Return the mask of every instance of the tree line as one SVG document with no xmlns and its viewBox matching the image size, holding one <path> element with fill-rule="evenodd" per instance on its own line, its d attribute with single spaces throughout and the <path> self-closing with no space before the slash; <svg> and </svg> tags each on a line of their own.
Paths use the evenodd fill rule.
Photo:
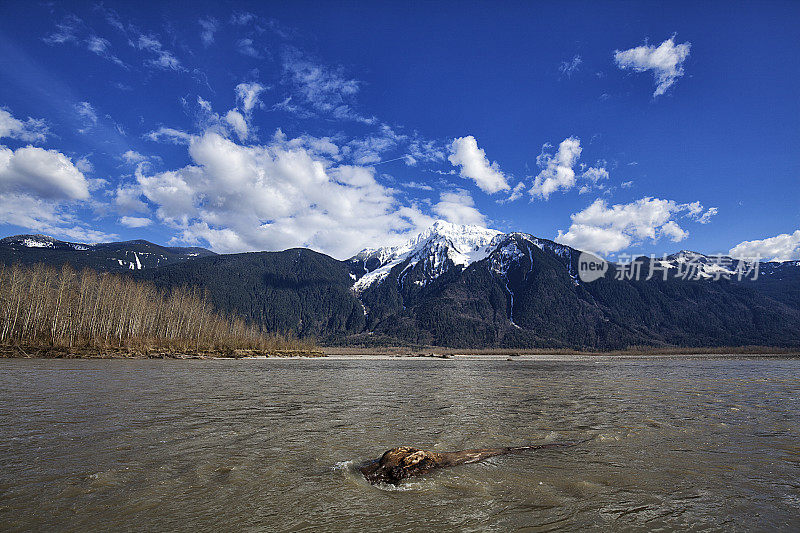
<svg viewBox="0 0 800 533">
<path fill-rule="evenodd" d="M 157 288 L 150 283 L 135 280 L 128 277 L 85 269 L 79 272 L 67 264 L 58 269 L 41 264 L 29 266 L 0 264 L 0 344 L 30 346 L 88 347 L 212 351 L 246 350 L 273 351 L 310 349 L 310 343 L 266 330 L 236 317 L 229 317 L 216 312 L 203 293 L 197 288 L 178 287 L 167 290 Z"/>
</svg>

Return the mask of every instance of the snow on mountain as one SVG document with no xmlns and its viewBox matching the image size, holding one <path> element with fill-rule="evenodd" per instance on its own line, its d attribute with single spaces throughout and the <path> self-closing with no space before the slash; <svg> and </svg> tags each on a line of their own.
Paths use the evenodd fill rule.
<svg viewBox="0 0 800 533">
<path fill-rule="evenodd" d="M 395 266 L 409 260 L 406 270 L 421 263 L 428 279 L 434 279 L 446 271 L 450 264 L 448 260 L 453 264 L 465 268 L 472 263 L 487 258 L 493 249 L 492 243 L 495 238 L 504 235 L 499 231 L 478 226 L 453 224 L 440 220 L 401 246 L 372 249 L 365 249 L 351 259 L 362 264 L 367 272 L 355 282 L 354 289 L 358 294 L 368 287 L 383 280 Z"/>
<path fill-rule="evenodd" d="M 736 276 L 740 273 L 744 273 L 743 269 L 751 268 L 751 263 L 743 262 L 724 255 L 707 255 L 687 250 L 682 250 L 663 259 L 656 259 L 655 264 L 662 268 L 668 269 L 672 275 L 689 279 L 718 279 L 724 277 Z"/>
</svg>

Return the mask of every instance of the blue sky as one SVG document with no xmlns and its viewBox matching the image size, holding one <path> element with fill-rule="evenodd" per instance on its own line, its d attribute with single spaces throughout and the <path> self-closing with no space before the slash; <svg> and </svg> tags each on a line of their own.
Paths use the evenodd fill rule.
<svg viewBox="0 0 800 533">
<path fill-rule="evenodd" d="M 439 218 L 525 232 L 605 254 L 658 253 L 688 249 L 800 260 L 800 4 L 794 2 L 732 3 L 505 3 L 501 8 L 490 2 L 393 3 L 355 2 L 227 3 L 34 3 L 6 1 L 0 25 L 0 235 L 39 231 L 77 242 L 142 238 L 165 244 L 197 244 L 225 252 L 308 246 L 343 259 L 363 247 L 396 244 Z"/>
</svg>

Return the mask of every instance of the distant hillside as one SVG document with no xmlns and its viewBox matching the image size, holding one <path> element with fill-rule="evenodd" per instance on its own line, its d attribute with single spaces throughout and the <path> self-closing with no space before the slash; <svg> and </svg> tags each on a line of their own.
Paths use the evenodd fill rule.
<svg viewBox="0 0 800 533">
<path fill-rule="evenodd" d="M 67 263 L 78 269 L 86 267 L 101 271 L 118 272 L 153 268 L 185 261 L 189 259 L 217 255 L 207 249 L 195 247 L 165 247 L 141 240 L 94 244 L 94 245 L 61 241 L 45 235 L 18 235 L 0 239 L 0 262 L 11 264 L 17 263 L 24 264 L 42 263 L 57 266 Z"/>
</svg>

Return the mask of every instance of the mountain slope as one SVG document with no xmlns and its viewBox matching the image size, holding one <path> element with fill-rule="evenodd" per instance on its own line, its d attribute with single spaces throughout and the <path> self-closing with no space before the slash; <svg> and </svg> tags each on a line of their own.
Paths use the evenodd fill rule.
<svg viewBox="0 0 800 533">
<path fill-rule="evenodd" d="M 284 332 L 293 331 L 302 336 L 329 339 L 363 331 L 365 321 L 363 307 L 351 291 L 353 281 L 348 264 L 308 249 L 291 249 L 281 252 L 256 252 L 199 258 L 182 263 L 134 273 L 138 278 L 149 280 L 162 287 L 191 286 L 205 290 L 217 308 L 227 313 L 234 313 L 271 330 Z"/>
<path fill-rule="evenodd" d="M 605 277 L 585 283 L 578 274 L 582 253 L 569 247 L 522 233 L 503 233 L 473 226 L 461 226 L 439 222 L 402 246 L 365 250 L 345 262 L 305 249 L 225 255 L 191 256 L 196 252 L 183 250 L 172 263 L 131 270 L 128 264 L 116 266 L 121 271 L 164 287 L 193 286 L 206 290 L 215 306 L 226 313 L 234 313 L 271 330 L 291 331 L 329 343 L 390 344 L 404 343 L 458 347 L 543 347 L 581 349 L 619 349 L 637 345 L 660 346 L 689 346 L 764 345 L 800 347 L 800 262 L 744 264 L 744 269 L 759 266 L 758 279 L 740 278 L 735 273 L 743 264 L 685 251 L 660 259 L 638 258 L 634 264 L 642 273 L 638 280 L 625 275 L 631 266 L 609 264 Z M 22 236 L 10 243 L 0 243 L 0 262 L 3 247 L 25 247 L 29 258 L 61 260 L 86 252 L 69 243 L 51 242 L 37 236 Z M 142 261 L 142 249 L 134 242 L 91 246 L 102 271 L 116 264 L 121 250 Z M 23 241 L 31 237 L 39 246 Z"/>
<path fill-rule="evenodd" d="M 706 264 L 698 280 L 689 281 L 675 278 L 645 280 L 650 264 L 644 264 L 641 280 L 616 279 L 619 267 L 613 265 L 605 277 L 590 283 L 582 283 L 577 276 L 579 251 L 522 233 L 496 234 L 482 252 L 486 257 L 459 266 L 437 247 L 422 247 L 390 267 L 387 273 L 363 286 L 358 294 L 368 310 L 367 327 L 372 332 L 407 341 L 454 346 L 536 346 L 614 349 L 634 345 L 678 345 L 685 346 L 751 344 L 800 345 L 798 301 L 774 294 L 774 282 L 769 281 L 778 271 L 783 272 L 783 294 L 798 295 L 798 269 L 767 267 L 759 282 L 714 280 L 712 260 L 693 258 L 692 263 Z M 436 257 L 445 258 L 434 273 L 423 267 Z M 356 269 L 366 267 L 360 254 L 353 259 Z M 670 259 L 677 264 L 690 260 L 684 255 Z"/>
</svg>

